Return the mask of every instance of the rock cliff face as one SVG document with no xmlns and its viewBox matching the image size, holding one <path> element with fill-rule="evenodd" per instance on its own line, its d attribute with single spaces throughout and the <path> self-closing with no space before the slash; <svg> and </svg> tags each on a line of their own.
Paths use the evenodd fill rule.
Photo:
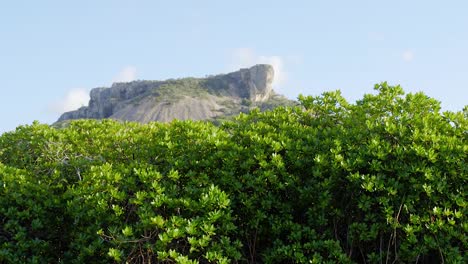
<svg viewBox="0 0 468 264">
<path fill-rule="evenodd" d="M 73 119 L 96 119 L 109 118 L 141 122 L 160 121 L 166 122 L 175 119 L 190 119 L 194 120 L 209 119 L 236 114 L 242 111 L 247 111 L 252 106 L 260 106 L 271 103 L 272 98 L 276 102 L 283 102 L 287 104 L 292 102 L 274 93 L 272 89 L 272 83 L 274 76 L 274 71 L 271 65 L 262 64 L 234 72 L 205 78 L 189 78 L 161 81 L 135 81 L 127 83 L 115 83 L 109 88 L 95 88 L 90 93 L 89 106 L 65 113 L 59 118 L 58 122 Z"/>
</svg>

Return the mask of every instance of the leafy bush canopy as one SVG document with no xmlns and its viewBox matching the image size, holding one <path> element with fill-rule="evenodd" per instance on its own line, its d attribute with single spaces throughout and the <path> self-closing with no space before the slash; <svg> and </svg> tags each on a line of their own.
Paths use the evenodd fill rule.
<svg viewBox="0 0 468 264">
<path fill-rule="evenodd" d="M 110 120 L 80 120 L 59 129 L 36 123 L 21 127 L 0 137 L 0 263 L 122 263 L 431 263 L 468 263 L 468 233 L 466 184 L 468 173 L 468 119 L 467 108 L 459 112 L 441 112 L 439 103 L 421 93 L 405 94 L 401 88 L 383 83 L 375 86 L 376 94 L 368 94 L 354 104 L 348 103 L 338 92 L 328 92 L 316 97 L 300 96 L 301 106 L 277 108 L 266 112 L 254 111 L 217 126 L 207 122 L 177 121 L 168 124 L 156 123 L 145 124 L 121 123 Z"/>
</svg>

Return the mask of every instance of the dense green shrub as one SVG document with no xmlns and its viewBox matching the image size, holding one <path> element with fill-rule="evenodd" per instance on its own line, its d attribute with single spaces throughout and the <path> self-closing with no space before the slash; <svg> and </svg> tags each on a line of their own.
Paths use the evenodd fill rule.
<svg viewBox="0 0 468 264">
<path fill-rule="evenodd" d="M 147 166 L 136 165 L 124 166 L 113 166 L 107 163 L 101 166 L 92 167 L 80 183 L 70 189 L 68 195 L 73 198 L 68 205 L 69 214 L 73 217 L 75 228 L 72 232 L 74 239 L 72 243 L 74 262 L 80 263 L 99 262 L 108 263 L 101 257 L 105 253 L 118 261 L 125 260 L 131 263 L 152 263 L 158 260 L 174 260 L 180 263 L 195 263 L 190 261 L 224 263 L 241 258 L 238 249 L 240 243 L 235 237 L 235 227 L 232 221 L 230 201 L 227 195 L 214 185 L 199 184 L 196 177 L 188 177 L 181 175 L 176 171 L 171 171 L 166 177 Z"/>
<path fill-rule="evenodd" d="M 65 229 L 64 222 L 68 222 L 63 212 L 63 208 L 60 202 L 61 197 L 55 195 L 53 190 L 56 186 L 51 186 L 45 182 L 33 176 L 26 171 L 6 166 L 0 163 L 0 263 L 45 263 L 56 262 L 67 248 L 66 244 L 61 242 L 67 240 L 68 233 Z"/>
<path fill-rule="evenodd" d="M 188 121 L 182 122 L 141 124 L 90 120 L 75 121 L 60 130 L 37 123 L 0 135 L 0 262 L 51 263 L 107 263 L 111 262 L 148 263 L 398 263 L 468 263 L 466 182 L 468 173 L 468 111 L 441 113 L 439 103 L 421 93 L 405 95 L 401 88 L 382 84 L 376 86 L 377 93 L 366 95 L 354 104 L 350 104 L 337 92 L 328 92 L 316 97 L 300 97 L 301 106 L 277 108 L 268 112 L 253 111 L 217 126 L 210 123 Z"/>
</svg>

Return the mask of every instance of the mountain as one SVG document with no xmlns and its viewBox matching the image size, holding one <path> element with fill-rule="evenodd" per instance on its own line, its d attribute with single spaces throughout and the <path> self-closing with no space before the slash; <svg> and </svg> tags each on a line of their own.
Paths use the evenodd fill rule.
<svg viewBox="0 0 468 264">
<path fill-rule="evenodd" d="M 274 71 L 272 65 L 260 64 L 239 71 L 202 78 L 193 78 L 171 79 L 164 81 L 152 81 L 142 80 L 123 83 L 115 83 L 109 88 L 95 88 L 91 90 L 89 103 L 87 107 L 82 107 L 77 110 L 63 113 L 56 123 L 59 123 L 73 119 L 100 119 L 107 118 L 140 122 L 145 123 L 152 121 L 168 122 L 174 119 L 211 120 L 222 119 L 243 112 L 247 112 L 253 108 L 258 107 L 263 110 L 282 105 L 296 105 L 295 101 L 290 100 L 283 96 L 275 93 L 272 88 L 272 83 L 274 76 Z"/>
</svg>

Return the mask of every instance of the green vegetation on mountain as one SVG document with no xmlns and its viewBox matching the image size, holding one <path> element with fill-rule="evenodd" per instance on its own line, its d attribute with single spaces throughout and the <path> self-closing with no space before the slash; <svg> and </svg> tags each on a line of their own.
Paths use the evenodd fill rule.
<svg viewBox="0 0 468 264">
<path fill-rule="evenodd" d="M 327 92 L 318 97 L 300 96 L 300 106 L 275 108 L 269 111 L 253 110 L 216 126 L 209 122 L 195 121 L 152 122 L 145 124 L 107 120 L 77 120 L 60 129 L 36 123 L 0 135 L 0 263 L 319 263 L 468 263 L 467 179 L 468 175 L 468 108 L 458 112 L 441 112 L 439 103 L 421 93 L 405 95 L 400 86 L 376 85 L 377 94 L 368 94 L 354 104 L 346 102 L 339 92 Z"/>
</svg>

